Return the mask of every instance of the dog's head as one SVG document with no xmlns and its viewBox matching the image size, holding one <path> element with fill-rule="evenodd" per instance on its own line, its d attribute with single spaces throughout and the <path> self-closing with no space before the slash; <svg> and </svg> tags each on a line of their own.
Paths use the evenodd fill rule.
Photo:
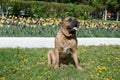
<svg viewBox="0 0 120 80">
<path fill-rule="evenodd" d="M 61 25 L 61 29 L 64 35 L 68 37 L 71 36 L 75 36 L 76 34 L 77 29 L 78 31 L 79 24 L 78 20 L 74 17 L 70 17 L 63 19 Z"/>
</svg>

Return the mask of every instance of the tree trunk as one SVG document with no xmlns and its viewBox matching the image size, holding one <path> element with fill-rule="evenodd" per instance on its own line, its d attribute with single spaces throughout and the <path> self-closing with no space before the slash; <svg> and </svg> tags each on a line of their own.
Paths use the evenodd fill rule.
<svg viewBox="0 0 120 80">
<path fill-rule="evenodd" d="M 103 10 L 102 14 L 102 18 L 104 21 L 105 17 L 105 14 Z"/>
<path fill-rule="evenodd" d="M 104 20 L 107 20 L 107 9 L 105 7 L 105 13 Z"/>
<path fill-rule="evenodd" d="M 4 13 L 3 6 L 3 2 L 1 5 L 1 10 L 2 18 L 4 18 Z"/>
<path fill-rule="evenodd" d="M 117 11 L 117 16 L 116 20 L 118 23 L 119 17 L 119 11 Z"/>
</svg>

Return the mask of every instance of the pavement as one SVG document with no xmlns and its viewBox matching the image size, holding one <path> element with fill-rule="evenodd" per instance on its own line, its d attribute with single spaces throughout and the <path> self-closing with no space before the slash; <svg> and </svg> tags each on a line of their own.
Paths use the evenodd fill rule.
<svg viewBox="0 0 120 80">
<path fill-rule="evenodd" d="M 23 48 L 54 48 L 54 38 L 52 37 L 53 38 L 49 37 L 51 38 L 47 37 L 0 37 L 0 48 L 14 48 L 18 47 Z M 94 38 L 77 38 L 78 40 L 78 45 L 90 46 L 93 45 L 97 46 L 98 45 L 120 45 L 120 38 L 96 38 L 92 37 Z"/>
</svg>

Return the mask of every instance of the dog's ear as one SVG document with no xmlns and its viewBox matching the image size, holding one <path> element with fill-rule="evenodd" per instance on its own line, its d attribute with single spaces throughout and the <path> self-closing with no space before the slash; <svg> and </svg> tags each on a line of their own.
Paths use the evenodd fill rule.
<svg viewBox="0 0 120 80">
<path fill-rule="evenodd" d="M 69 18 L 63 18 L 63 16 L 60 23 L 59 23 L 61 27 L 62 25 L 64 22 L 64 21 L 71 22 L 72 20 L 72 18 L 67 17 Z"/>
<path fill-rule="evenodd" d="M 63 23 L 63 22 L 62 20 L 59 24 L 61 27 Z"/>
<path fill-rule="evenodd" d="M 61 20 L 59 24 L 61 26 L 62 26 L 64 18 L 61 18 Z"/>
</svg>

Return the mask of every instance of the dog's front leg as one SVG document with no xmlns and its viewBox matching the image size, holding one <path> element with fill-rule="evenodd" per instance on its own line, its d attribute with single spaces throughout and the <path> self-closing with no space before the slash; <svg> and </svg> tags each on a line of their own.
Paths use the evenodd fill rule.
<svg viewBox="0 0 120 80">
<path fill-rule="evenodd" d="M 55 64 L 54 68 L 56 69 L 59 68 L 59 53 L 58 49 L 55 49 Z"/>
<path fill-rule="evenodd" d="M 47 54 L 47 55 L 48 67 L 50 67 L 52 62 L 51 61 L 51 52 L 50 50 Z"/>
<path fill-rule="evenodd" d="M 78 60 L 77 56 L 77 52 L 76 50 L 73 54 L 73 58 L 77 69 L 82 70 L 82 68 L 79 63 Z"/>
<path fill-rule="evenodd" d="M 48 66 L 49 67 L 52 65 L 50 64 L 55 64 L 55 52 L 53 48 L 52 50 L 50 50 L 47 54 Z"/>
</svg>

